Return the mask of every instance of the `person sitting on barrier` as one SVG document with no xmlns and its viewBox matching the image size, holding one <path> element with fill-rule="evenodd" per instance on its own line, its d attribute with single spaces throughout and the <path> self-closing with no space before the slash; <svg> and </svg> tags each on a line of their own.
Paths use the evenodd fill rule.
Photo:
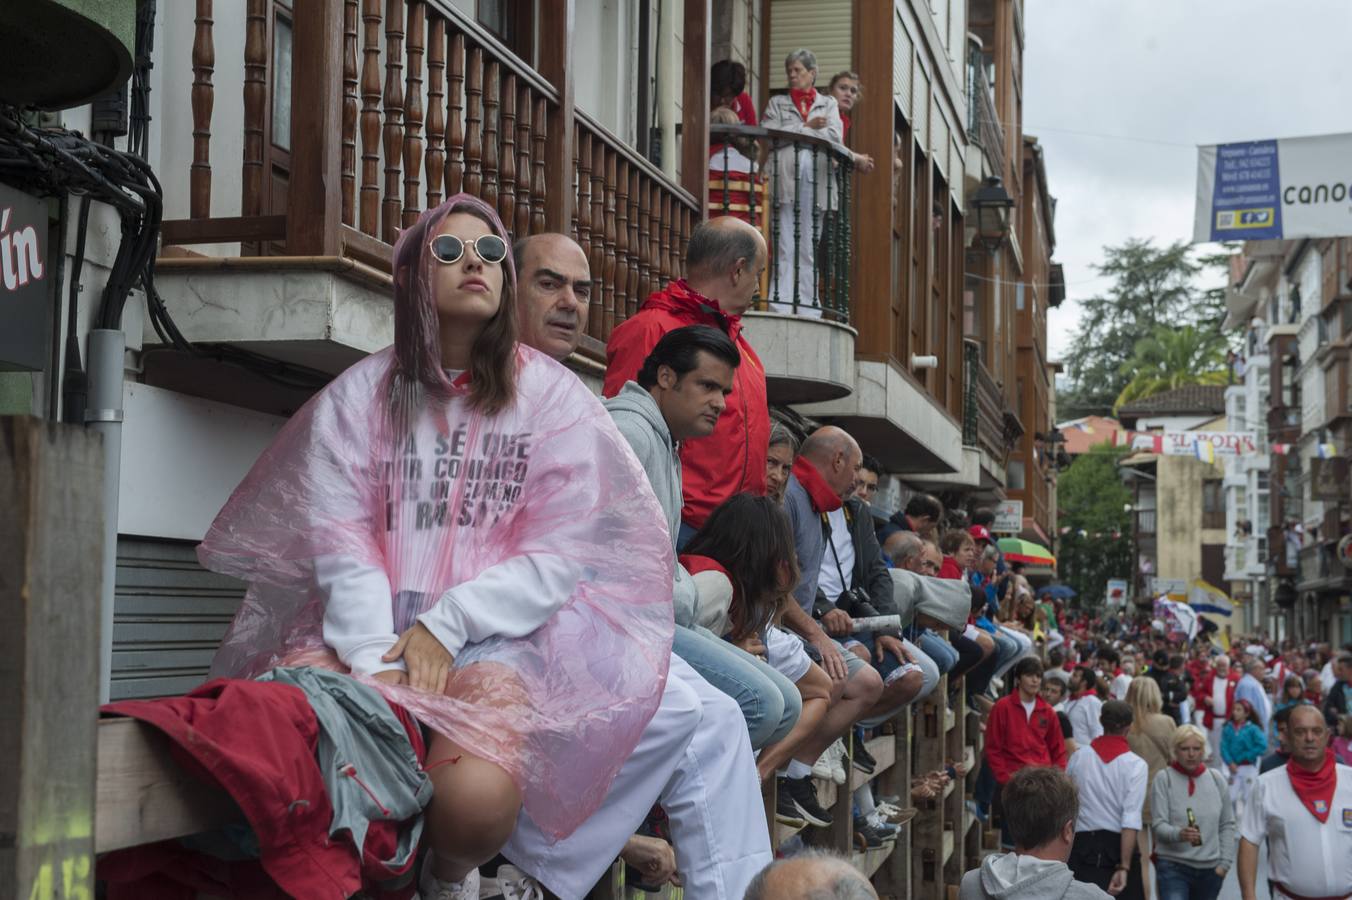
<svg viewBox="0 0 1352 900">
<path fill-rule="evenodd" d="M 630 867 L 629 884 L 637 874 L 650 886 L 665 882 L 678 867 L 690 894 L 736 897 L 769 846 L 766 834 L 743 821 L 748 803 L 755 805 L 755 781 L 748 743 L 728 738 L 745 728 L 745 719 L 733 699 L 710 685 L 680 657 L 669 653 L 669 673 L 659 706 L 598 809 L 569 837 L 557 841 L 523 813 L 502 855 L 561 896 L 581 896 L 605 873 L 616 852 Z M 586 328 L 591 277 L 586 252 L 566 235 L 546 233 L 519 240 L 515 248 L 522 341 L 561 362 L 575 351 Z M 676 854 L 664 839 L 634 833 L 657 801 L 665 806 L 668 835 L 676 844 Z M 513 872 L 491 866 L 486 873 L 501 885 L 512 882 Z M 708 857 L 707 848 L 718 848 L 717 858 Z"/>
<path fill-rule="evenodd" d="M 793 856 L 775 861 L 756 876 L 745 895 L 745 900 L 877 900 L 878 895 L 868 880 L 849 860 L 828 851 L 809 849 Z"/>
<path fill-rule="evenodd" d="M 962 878 L 958 900 L 1004 900 L 1009 897 L 1030 900 L 1110 900 L 1111 896 L 1093 884 L 1076 881 L 1068 865 L 1075 836 L 1075 824 L 1079 811 L 1079 792 L 1073 781 L 1059 768 L 1033 767 L 1024 769 L 1013 775 L 1004 787 L 1005 824 L 1013 841 L 1013 852 L 987 856 L 979 868 L 968 871 Z"/>
<path fill-rule="evenodd" d="M 789 764 L 778 789 L 792 792 L 804 818 L 815 824 L 831 822 L 829 813 L 819 805 L 810 776 L 813 764 L 873 706 L 884 689 L 880 675 L 862 657 L 848 651 L 827 633 L 812 615 L 817 595 L 818 576 L 828 553 L 822 519 L 832 511 L 839 510 L 854 488 L 855 473 L 863 457 L 855 440 L 842 430 L 828 425 L 813 432 L 803 444 L 786 487 L 784 505 L 790 519 L 801 576 L 793 594 L 795 602 L 786 604 L 782 624 L 805 641 L 833 682 L 833 702 L 816 733 L 803 743 Z M 914 689 L 921 676 L 915 673 L 909 686 Z"/>
<path fill-rule="evenodd" d="M 1003 632 L 990 617 L 988 612 L 991 602 L 990 593 L 983 587 L 974 585 L 981 593 L 983 602 L 981 611 L 974 610 L 974 626 L 986 633 L 994 644 L 997 660 L 992 673 L 992 679 L 1002 677 L 1019 658 L 1021 654 L 1020 643 L 1009 633 Z M 943 535 L 938 545 L 944 554 L 940 577 L 968 580 L 968 574 L 976 564 L 979 552 L 976 541 L 967 530 L 951 530 Z"/>
<path fill-rule="evenodd" d="M 772 425 L 767 453 L 766 474 L 766 496 L 782 505 L 785 491 L 798 451 L 798 438 L 782 423 L 777 422 Z"/>
<path fill-rule="evenodd" d="M 787 764 L 801 743 L 816 730 L 827 710 L 832 691 L 831 679 L 810 659 L 801 640 L 776 624 L 798 578 L 791 528 L 784 510 L 770 499 L 740 493 L 716 508 L 681 556 L 681 563 L 691 572 L 700 597 L 701 621 L 723 639 L 764 660 L 800 691 L 802 711 L 789 734 L 761 751 L 757 765 L 762 781 Z M 787 791 L 779 796 L 779 820 L 792 824 L 799 816 Z"/>
<path fill-rule="evenodd" d="M 889 520 L 890 524 L 903 531 L 912 531 L 928 541 L 936 541 L 936 530 L 944 515 L 944 508 L 942 502 L 930 494 L 918 493 L 912 496 L 903 510 L 893 514 Z"/>
</svg>

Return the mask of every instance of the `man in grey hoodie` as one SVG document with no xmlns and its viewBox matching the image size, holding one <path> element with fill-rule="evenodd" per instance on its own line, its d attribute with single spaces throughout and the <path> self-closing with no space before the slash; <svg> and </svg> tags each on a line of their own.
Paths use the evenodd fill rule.
<svg viewBox="0 0 1352 900">
<path fill-rule="evenodd" d="M 961 883 L 959 900 L 1109 900 L 1112 896 L 1094 885 L 1075 881 L 1067 863 L 1074 838 L 1075 819 L 1078 813 L 1078 791 L 1075 784 L 1061 769 L 1052 767 L 1031 767 L 1018 771 L 1003 788 L 1006 821 L 1015 844 L 1014 852 L 987 857 L 980 868 L 966 872 Z"/>
</svg>

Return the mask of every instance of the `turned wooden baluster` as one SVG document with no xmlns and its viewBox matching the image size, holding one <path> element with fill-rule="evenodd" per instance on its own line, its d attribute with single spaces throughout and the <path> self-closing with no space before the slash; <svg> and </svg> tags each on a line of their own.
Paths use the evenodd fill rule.
<svg viewBox="0 0 1352 900">
<path fill-rule="evenodd" d="M 670 194 L 663 192 L 662 203 L 662 244 L 663 270 L 668 280 L 674 280 L 675 274 L 673 244 L 673 237 L 675 233 L 673 226 L 673 219 L 676 209 L 673 199 Z"/>
<path fill-rule="evenodd" d="M 428 113 L 426 125 L 427 145 L 425 159 L 426 181 L 426 208 L 433 208 L 441 203 L 445 161 L 445 140 L 444 79 L 446 52 L 446 20 L 435 14 L 432 19 L 429 37 L 428 62 Z"/>
<path fill-rule="evenodd" d="M 481 192 L 483 179 L 481 166 L 483 135 L 482 129 L 483 65 L 483 51 L 479 48 L 474 48 L 470 53 L 467 77 L 467 89 L 465 155 L 466 167 L 464 182 L 464 191 L 476 196 L 482 196 Z"/>
<path fill-rule="evenodd" d="M 615 318 L 617 324 L 627 317 L 629 300 L 628 283 L 629 258 L 628 253 L 629 236 L 628 219 L 629 162 L 623 159 L 618 159 L 612 180 L 615 190 L 615 275 L 614 279 L 615 293 Z"/>
<path fill-rule="evenodd" d="M 267 29 L 267 14 L 268 0 L 249 0 L 246 7 L 244 59 L 243 102 L 244 113 L 243 132 L 242 199 L 241 210 L 246 217 L 261 214 L 263 201 L 262 186 L 264 143 L 264 114 L 266 99 L 266 78 L 268 58 Z M 288 141 L 290 135 L 273 137 Z"/>
<path fill-rule="evenodd" d="M 592 246 L 591 269 L 593 281 L 593 322 L 597 329 L 596 338 L 604 340 L 609 336 L 606 327 L 606 307 L 608 294 L 605 279 L 605 190 L 606 146 L 598 136 L 587 135 L 592 145 L 591 198 Z"/>
<path fill-rule="evenodd" d="M 343 103 L 342 107 L 341 160 L 341 188 L 342 206 L 341 219 L 344 224 L 351 226 L 355 225 L 356 134 L 358 110 L 358 29 L 359 7 L 357 0 L 345 0 L 344 11 Z"/>
<path fill-rule="evenodd" d="M 484 95 L 483 179 L 481 196 L 490 206 L 496 207 L 500 188 L 499 177 L 499 150 L 498 141 L 499 123 L 498 110 L 501 98 L 500 81 L 500 64 L 492 60 L 488 67 Z"/>
<path fill-rule="evenodd" d="M 418 0 L 410 5 L 406 45 L 407 67 L 405 82 L 405 122 L 403 142 L 403 180 L 404 184 L 402 226 L 407 227 L 414 223 L 422 209 L 419 196 L 421 168 L 423 153 L 422 135 L 423 121 L 423 82 L 422 67 L 424 50 L 426 11 L 425 3 Z"/>
<path fill-rule="evenodd" d="M 627 315 L 631 316 L 635 314 L 644 297 L 639 294 L 644 279 L 641 246 L 640 210 L 639 197 L 644 181 L 637 166 L 631 166 L 628 199 L 630 208 L 628 217 L 629 229 L 628 253 L 629 257 L 629 281 L 627 292 L 629 303 Z"/>
<path fill-rule="evenodd" d="M 681 227 L 678 257 L 676 263 L 676 271 L 679 277 L 685 277 L 685 260 L 688 249 L 689 238 L 693 227 L 694 215 L 689 207 L 681 203 Z"/>
<path fill-rule="evenodd" d="M 461 114 L 464 108 L 464 93 L 465 51 L 464 34 L 452 33 L 450 40 L 448 90 L 448 124 L 449 132 L 445 176 L 447 197 L 452 196 L 462 191 L 464 167 L 464 125 Z"/>
<path fill-rule="evenodd" d="M 498 203 L 499 212 L 505 227 L 510 230 L 515 228 L 517 176 L 516 136 L 517 120 L 517 80 L 514 74 L 509 73 L 502 86 L 501 131 L 501 191 Z M 515 237 L 525 237 L 525 231 L 515 230 Z"/>
<path fill-rule="evenodd" d="M 617 321 L 616 269 L 617 265 L 616 246 L 617 235 L 616 224 L 616 189 L 619 164 L 616 151 L 606 147 L 606 158 L 604 188 L 605 257 L 604 261 L 603 282 L 606 295 L 605 302 L 605 336 L 607 341 Z"/>
<path fill-rule="evenodd" d="M 195 218 L 209 218 L 211 202 L 210 132 L 214 100 L 212 81 L 214 58 L 212 0 L 197 0 L 194 39 L 191 52 L 192 69 L 194 76 L 190 95 L 193 124 L 193 158 L 190 168 L 190 217 Z"/>
<path fill-rule="evenodd" d="M 661 232 L 661 186 L 655 181 L 650 179 L 648 186 L 648 247 L 649 283 L 645 293 L 645 297 L 661 289 L 663 280 L 662 275 L 660 230 Z"/>
<path fill-rule="evenodd" d="M 591 186 L 591 137 L 579 128 L 574 131 L 575 143 L 575 159 L 577 175 L 577 199 L 575 205 L 577 220 L 574 237 L 588 256 L 593 288 L 588 306 L 588 332 L 591 337 L 599 339 L 601 324 L 596 286 L 597 269 L 592 241 L 590 196 Z"/>
<path fill-rule="evenodd" d="M 381 212 L 381 239 L 392 245 L 397 238 L 401 220 L 400 173 L 403 144 L 404 86 L 403 76 L 404 0 L 387 0 L 384 24 L 386 44 L 385 52 L 384 123 L 383 131 L 384 167 L 385 178 Z"/>
<path fill-rule="evenodd" d="M 547 196 L 546 177 L 546 145 L 548 132 L 547 125 L 546 100 L 542 97 L 537 97 L 534 104 L 532 136 L 531 163 L 533 174 L 531 188 L 532 201 L 531 206 L 530 229 L 531 233 L 544 232 L 546 225 L 545 213 Z"/>
<path fill-rule="evenodd" d="M 379 233 L 379 197 L 380 111 L 381 87 L 379 71 L 380 39 L 380 0 L 363 0 L 362 17 L 364 32 L 361 83 L 362 108 L 360 115 L 362 162 L 360 193 L 360 230 L 374 237 Z"/>
<path fill-rule="evenodd" d="M 523 84 L 518 89 L 517 106 L 518 110 L 516 147 L 517 163 L 517 197 L 515 207 L 515 234 L 526 235 L 536 232 L 532 225 L 532 206 L 531 185 L 532 179 L 531 156 L 532 100 L 530 88 Z"/>
</svg>

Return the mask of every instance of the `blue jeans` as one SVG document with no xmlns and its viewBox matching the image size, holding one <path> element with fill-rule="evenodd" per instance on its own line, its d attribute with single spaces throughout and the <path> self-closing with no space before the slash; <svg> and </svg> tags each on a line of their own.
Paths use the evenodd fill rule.
<svg viewBox="0 0 1352 900">
<path fill-rule="evenodd" d="M 930 630 L 926 629 L 919 633 L 915 641 L 922 651 L 934 661 L 941 674 L 946 674 L 952 670 L 959 660 L 958 651 L 947 641 Z"/>
<path fill-rule="evenodd" d="M 758 750 L 782 740 L 796 724 L 802 708 L 801 696 L 795 684 L 764 662 L 730 643 L 691 629 L 677 626 L 672 650 L 692 667 L 710 684 L 736 701 L 741 709 L 749 730 L 752 747 Z"/>
<path fill-rule="evenodd" d="M 1197 868 L 1163 858 L 1157 858 L 1155 863 L 1159 900 L 1216 900 L 1222 888 L 1224 879 L 1216 873 L 1214 868 Z"/>
</svg>

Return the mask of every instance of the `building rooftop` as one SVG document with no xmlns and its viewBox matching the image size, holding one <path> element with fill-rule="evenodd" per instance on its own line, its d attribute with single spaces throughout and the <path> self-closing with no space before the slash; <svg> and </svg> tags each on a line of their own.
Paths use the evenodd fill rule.
<svg viewBox="0 0 1352 900">
<path fill-rule="evenodd" d="M 1224 385 L 1190 385 L 1157 394 L 1125 405 L 1118 412 L 1121 419 L 1134 419 L 1151 415 L 1221 413 L 1225 412 Z"/>
</svg>

